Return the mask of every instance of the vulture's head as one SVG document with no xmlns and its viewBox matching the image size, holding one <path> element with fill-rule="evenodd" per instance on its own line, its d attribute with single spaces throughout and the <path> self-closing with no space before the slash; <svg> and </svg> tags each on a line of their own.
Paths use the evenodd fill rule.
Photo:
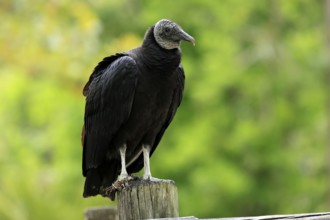
<svg viewBox="0 0 330 220">
<path fill-rule="evenodd" d="M 162 48 L 167 49 L 172 49 L 179 48 L 181 40 L 187 41 L 193 43 L 191 44 L 195 45 L 195 39 L 184 31 L 180 26 L 175 23 L 171 21 L 166 19 L 162 19 L 155 24 L 154 30 L 154 34 L 156 41 Z"/>
</svg>

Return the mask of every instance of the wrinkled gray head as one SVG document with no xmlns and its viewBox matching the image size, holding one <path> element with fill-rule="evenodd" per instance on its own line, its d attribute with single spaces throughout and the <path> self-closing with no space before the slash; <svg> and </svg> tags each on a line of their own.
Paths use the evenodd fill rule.
<svg viewBox="0 0 330 220">
<path fill-rule="evenodd" d="M 154 30 L 154 34 L 156 41 L 162 48 L 166 49 L 170 49 L 179 48 L 180 46 L 180 41 L 182 40 L 187 41 L 193 43 L 193 45 L 195 45 L 195 41 L 193 37 L 186 33 L 180 26 L 175 23 L 171 21 L 166 19 L 162 19 L 155 24 Z"/>
</svg>

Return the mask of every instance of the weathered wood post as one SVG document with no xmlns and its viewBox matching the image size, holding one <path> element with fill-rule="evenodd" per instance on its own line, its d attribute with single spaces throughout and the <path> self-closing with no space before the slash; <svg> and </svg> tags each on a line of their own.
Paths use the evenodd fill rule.
<svg viewBox="0 0 330 220">
<path fill-rule="evenodd" d="M 179 216 L 178 203 L 178 197 L 177 188 L 175 185 L 174 181 L 168 180 L 162 180 L 154 182 L 147 181 L 141 180 L 135 180 L 129 182 L 124 188 L 118 191 L 118 208 L 119 220 L 142 219 L 163 218 L 170 217 L 174 218 Z"/>
</svg>

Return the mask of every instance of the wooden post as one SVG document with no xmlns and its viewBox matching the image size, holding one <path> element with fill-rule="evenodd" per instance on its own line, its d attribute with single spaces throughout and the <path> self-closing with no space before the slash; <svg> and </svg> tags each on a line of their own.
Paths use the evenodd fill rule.
<svg viewBox="0 0 330 220">
<path fill-rule="evenodd" d="M 153 182 L 141 180 L 134 180 L 136 181 L 131 181 L 122 189 L 118 191 L 118 208 L 119 220 L 138 219 L 145 219 L 173 217 L 179 217 L 178 202 L 178 196 L 177 189 L 175 185 L 174 181 L 166 180 L 162 180 Z"/>
</svg>

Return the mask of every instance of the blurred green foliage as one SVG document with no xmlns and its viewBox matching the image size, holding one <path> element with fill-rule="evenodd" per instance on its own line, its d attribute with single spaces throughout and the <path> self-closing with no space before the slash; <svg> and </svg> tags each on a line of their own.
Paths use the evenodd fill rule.
<svg viewBox="0 0 330 220">
<path fill-rule="evenodd" d="M 0 219 L 17 220 L 34 219 L 83 219 L 83 209 L 93 206 L 116 205 L 101 197 L 82 199 L 83 178 L 81 174 L 81 152 L 80 133 L 83 121 L 84 103 L 82 88 L 94 67 L 103 57 L 138 46 L 142 41 L 145 30 L 161 18 L 173 19 L 197 40 L 196 47 L 182 43 L 183 63 L 186 73 L 186 85 L 184 99 L 176 117 L 151 160 L 151 167 L 155 177 L 174 179 L 179 187 L 180 216 L 215 217 L 329 211 L 329 153 L 328 149 L 329 119 L 329 87 L 328 72 L 329 58 L 325 40 L 325 2 L 320 0 L 277 0 L 259 1 L 225 0 L 221 1 L 209 0 L 156 1 L 146 0 L 98 0 L 94 1 L 62 0 L 1 0 L 0 5 L 0 130 Z"/>
</svg>

